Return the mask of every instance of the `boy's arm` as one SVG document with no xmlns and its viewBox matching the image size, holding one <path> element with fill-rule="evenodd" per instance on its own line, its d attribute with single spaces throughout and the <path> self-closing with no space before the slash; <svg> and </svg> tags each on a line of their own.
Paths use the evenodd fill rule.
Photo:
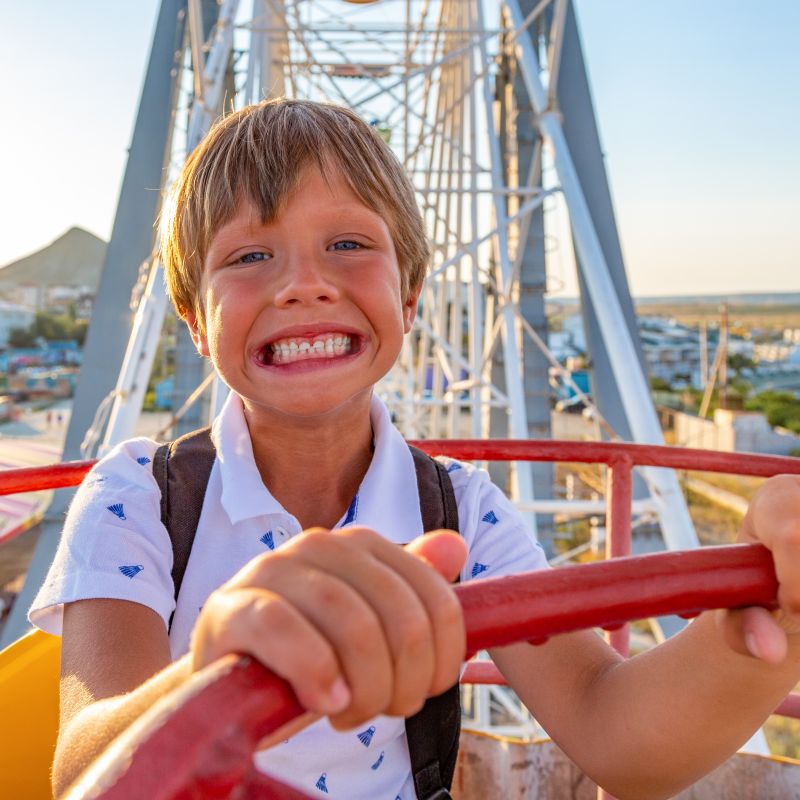
<svg viewBox="0 0 800 800">
<path fill-rule="evenodd" d="M 653 650 L 623 662 L 596 634 L 587 631 L 555 637 L 542 647 L 520 644 L 491 651 L 493 659 L 526 705 L 556 741 L 595 781 L 620 798 L 667 798 L 707 773 L 742 745 L 800 679 L 800 642 L 792 642 L 785 662 L 776 666 L 733 651 L 726 643 L 714 612 L 704 614 L 679 634 Z"/>
<path fill-rule="evenodd" d="M 290 681 L 301 703 L 313 714 L 329 714 L 332 726 L 344 730 L 380 714 L 409 716 L 419 710 L 428 696 L 439 694 L 456 682 L 465 647 L 462 611 L 449 582 L 462 566 L 467 552 L 462 538 L 451 532 L 428 534 L 401 548 L 366 529 L 353 527 L 335 533 L 319 530 L 306 531 L 275 552 L 255 558 L 207 599 L 193 631 L 190 654 L 169 666 L 170 655 L 164 622 L 154 611 L 134 603 L 109 600 L 88 600 L 67 605 L 64 613 L 62 671 L 62 716 L 53 779 L 55 794 L 60 797 L 106 746 L 166 692 L 182 683 L 190 674 L 228 653 L 248 653 Z"/>
<path fill-rule="evenodd" d="M 137 603 L 119 600 L 93 599 L 65 604 L 62 638 L 59 736 L 54 760 L 52 781 L 55 798 L 60 797 L 88 766 L 118 734 L 149 708 L 157 699 L 182 682 L 191 672 L 189 657 L 185 657 L 172 664 L 164 622 L 155 611 Z"/>
<path fill-rule="evenodd" d="M 771 549 L 779 582 L 780 610 L 772 614 L 761 608 L 706 613 L 661 646 L 624 662 L 593 633 L 583 632 L 557 637 L 539 648 L 524 644 L 496 650 L 491 655 L 520 696 L 554 738 L 594 779 L 622 798 L 666 798 L 715 767 L 747 740 L 800 678 L 800 477 L 780 476 L 767 481 L 753 499 L 740 531 L 740 542 L 759 542 Z"/>
</svg>

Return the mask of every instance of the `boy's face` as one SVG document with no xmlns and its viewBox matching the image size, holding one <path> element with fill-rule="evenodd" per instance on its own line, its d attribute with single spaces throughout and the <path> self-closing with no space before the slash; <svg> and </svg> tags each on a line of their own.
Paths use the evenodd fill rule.
<svg viewBox="0 0 800 800">
<path fill-rule="evenodd" d="M 309 167 L 275 219 L 264 226 L 252 204 L 243 203 L 234 217 L 215 234 L 208 248 L 200 290 L 203 325 L 191 315 L 186 316 L 199 352 L 210 357 L 225 382 L 243 398 L 250 413 L 271 413 L 304 417 L 327 413 L 351 401 L 368 402 L 373 385 L 392 367 L 414 319 L 418 292 L 402 300 L 399 268 L 390 231 L 382 217 L 364 205 L 334 170 L 327 184 L 318 170 Z"/>
</svg>

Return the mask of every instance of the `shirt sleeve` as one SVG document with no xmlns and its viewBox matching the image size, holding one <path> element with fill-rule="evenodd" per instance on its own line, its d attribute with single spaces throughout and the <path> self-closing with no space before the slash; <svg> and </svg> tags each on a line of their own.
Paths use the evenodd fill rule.
<svg viewBox="0 0 800 800">
<path fill-rule="evenodd" d="M 159 444 L 151 440 L 140 438 L 123 442 L 97 463 L 81 484 L 70 506 L 54 561 L 28 613 L 30 623 L 51 634 L 61 635 L 64 604 L 85 599 L 116 599 L 137 602 L 155 610 L 167 623 L 175 605 L 172 577 L 172 546 L 167 532 L 160 519 L 160 491 L 152 473 L 152 459 Z"/>
<path fill-rule="evenodd" d="M 442 458 L 452 481 L 458 508 L 460 532 L 468 547 L 469 555 L 460 577 L 462 582 L 480 578 L 504 576 L 549 567 L 543 549 L 517 509 L 499 488 L 491 481 L 487 472 L 467 463 Z"/>
</svg>

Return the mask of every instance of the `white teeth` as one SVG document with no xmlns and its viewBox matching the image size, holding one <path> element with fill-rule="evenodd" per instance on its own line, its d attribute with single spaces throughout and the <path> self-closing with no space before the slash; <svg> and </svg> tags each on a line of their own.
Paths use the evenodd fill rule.
<svg viewBox="0 0 800 800">
<path fill-rule="evenodd" d="M 342 334 L 311 340 L 287 340 L 272 343 L 269 347 L 272 357 L 272 363 L 277 364 L 288 363 L 298 360 L 323 357 L 330 358 L 343 355 L 351 351 L 352 345 L 351 337 Z"/>
</svg>

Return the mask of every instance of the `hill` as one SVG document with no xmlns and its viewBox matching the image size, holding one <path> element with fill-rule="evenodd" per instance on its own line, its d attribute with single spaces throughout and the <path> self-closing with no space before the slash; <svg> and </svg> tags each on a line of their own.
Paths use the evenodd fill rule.
<svg viewBox="0 0 800 800">
<path fill-rule="evenodd" d="M 86 286 L 95 291 L 99 282 L 107 245 L 104 241 L 93 234 L 79 227 L 73 227 L 45 247 L 29 255 L 0 268 L 0 291 L 8 291 L 22 285 L 35 285 L 41 287 L 67 286 L 80 287 Z"/>
</svg>

